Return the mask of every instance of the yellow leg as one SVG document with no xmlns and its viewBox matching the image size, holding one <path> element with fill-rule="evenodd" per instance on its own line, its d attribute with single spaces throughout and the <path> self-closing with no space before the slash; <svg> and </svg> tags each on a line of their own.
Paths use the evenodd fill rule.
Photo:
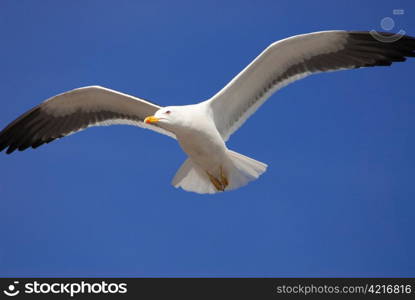
<svg viewBox="0 0 415 300">
<path fill-rule="evenodd" d="M 206 172 L 209 177 L 210 180 L 215 187 L 218 191 L 224 191 L 225 189 L 229 184 L 229 182 L 225 174 L 224 174 L 222 166 L 220 168 L 220 180 L 215 177 L 208 172 Z"/>
<path fill-rule="evenodd" d="M 220 169 L 220 173 L 222 185 L 223 185 L 224 189 L 229 185 L 229 183 L 228 179 L 223 172 L 223 169 L 221 165 Z"/>
<path fill-rule="evenodd" d="M 210 180 L 215 187 L 218 191 L 224 191 L 224 187 L 225 188 L 221 182 L 215 177 L 210 174 L 211 173 L 206 172 L 209 177 Z"/>
</svg>

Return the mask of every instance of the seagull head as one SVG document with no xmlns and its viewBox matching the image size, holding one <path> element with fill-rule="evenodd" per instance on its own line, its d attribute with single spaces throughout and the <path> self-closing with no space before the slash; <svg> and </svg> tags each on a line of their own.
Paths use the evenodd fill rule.
<svg viewBox="0 0 415 300">
<path fill-rule="evenodd" d="M 172 107 L 166 107 L 159 109 L 153 116 L 149 116 L 144 119 L 144 123 L 149 124 L 153 124 L 164 125 L 167 127 L 171 127 L 180 122 L 180 113 L 176 108 Z"/>
</svg>

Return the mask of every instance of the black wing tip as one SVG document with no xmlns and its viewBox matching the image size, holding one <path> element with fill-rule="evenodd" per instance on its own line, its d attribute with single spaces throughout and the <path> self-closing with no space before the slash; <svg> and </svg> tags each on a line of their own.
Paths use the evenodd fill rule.
<svg viewBox="0 0 415 300">
<path fill-rule="evenodd" d="M 28 149 L 29 148 L 35 149 L 41 146 L 41 145 L 49 143 L 55 140 L 61 138 L 59 137 L 55 138 L 51 138 L 47 140 L 34 140 L 29 143 L 24 144 L 20 144 L 18 143 L 14 144 L 12 140 L 11 142 L 3 146 L 0 146 L 0 152 L 6 151 L 5 152 L 5 154 L 9 155 L 16 151 L 24 151 Z"/>
<path fill-rule="evenodd" d="M 371 31 L 347 31 L 349 37 L 352 41 L 359 42 L 365 42 L 378 45 L 378 46 L 382 45 L 386 48 L 390 49 L 391 48 L 400 49 L 409 51 L 407 56 L 415 55 L 415 38 L 409 35 L 398 33 L 383 32 Z"/>
<path fill-rule="evenodd" d="M 26 145 L 22 146 L 20 145 L 16 145 L 12 143 L 8 143 L 5 145 L 0 147 L 0 152 L 5 152 L 5 154 L 9 155 L 18 150 L 19 151 L 23 151 L 30 147 L 32 145 Z"/>
<path fill-rule="evenodd" d="M 10 154 L 17 150 L 23 151 L 31 147 L 35 149 L 43 145 L 65 136 L 69 134 L 86 128 L 91 124 L 116 118 L 129 119 L 134 119 L 126 114 L 116 113 L 104 110 L 99 112 L 78 112 L 78 116 L 71 115 L 62 117 L 50 115 L 40 108 L 35 107 L 12 122 L 4 129 L 0 133 L 0 152 L 6 149 L 6 154 Z"/>
<path fill-rule="evenodd" d="M 360 64 L 355 67 L 359 68 L 362 67 L 385 66 L 390 66 L 395 62 L 402 62 L 406 61 L 407 57 L 415 57 L 415 38 L 411 36 L 397 33 L 370 31 L 347 31 L 348 37 L 348 46 L 345 47 L 365 57 L 370 54 L 372 61 L 365 64 Z"/>
<path fill-rule="evenodd" d="M 411 41 L 415 42 L 415 37 L 406 34 L 406 32 L 402 33 L 398 32 L 399 33 L 387 32 L 379 32 L 375 30 L 370 30 L 372 31 L 346 31 L 348 35 L 352 37 L 357 39 L 368 40 L 376 40 L 376 38 L 378 33 L 378 36 L 388 37 L 388 38 L 392 37 L 396 37 L 396 40 L 390 40 L 387 42 L 399 41 L 397 40 L 402 39 L 407 41 Z M 379 41 L 382 42 L 384 41 Z"/>
<path fill-rule="evenodd" d="M 6 154 L 11 154 L 17 150 L 22 151 L 26 149 L 31 146 L 34 141 L 33 137 L 32 126 L 37 121 L 41 113 L 41 110 L 39 106 L 37 106 L 25 113 L 5 127 L 0 133 L 0 152 L 5 151 Z"/>
</svg>

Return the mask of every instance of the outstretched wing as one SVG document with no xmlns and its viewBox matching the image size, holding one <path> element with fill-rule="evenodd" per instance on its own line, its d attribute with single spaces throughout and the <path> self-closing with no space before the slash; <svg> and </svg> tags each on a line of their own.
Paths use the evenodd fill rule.
<svg viewBox="0 0 415 300">
<path fill-rule="evenodd" d="M 253 61 L 212 98 L 207 101 L 210 105 L 216 126 L 225 141 L 246 121 L 248 117 L 252 114 L 277 90 L 294 81 L 314 73 L 375 66 L 389 66 L 394 62 L 405 61 L 405 57 L 415 57 L 415 38 L 407 36 L 402 36 L 394 42 L 388 42 L 387 38 L 382 41 L 375 39 L 370 32 L 338 31 L 323 31 L 295 36 L 273 43 L 267 48 Z M 391 36 L 391 33 L 380 33 L 385 37 Z"/>
<path fill-rule="evenodd" d="M 97 86 L 90 86 L 72 90 L 53 97 L 40 104 L 19 117 L 0 132 L 0 152 L 8 147 L 6 153 L 9 154 L 16 150 L 24 150 L 29 147 L 36 148 L 43 144 L 93 126 L 120 124 L 125 124 L 138 126 L 151 129 L 175 138 L 175 134 L 154 125 L 146 124 L 143 122 L 146 116 L 153 115 L 160 107 L 160 106 L 138 98 L 109 89 Z"/>
</svg>

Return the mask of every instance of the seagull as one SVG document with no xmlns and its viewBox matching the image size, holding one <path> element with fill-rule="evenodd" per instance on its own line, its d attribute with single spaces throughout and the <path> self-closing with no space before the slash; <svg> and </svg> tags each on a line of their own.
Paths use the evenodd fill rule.
<svg viewBox="0 0 415 300">
<path fill-rule="evenodd" d="M 403 62 L 408 57 L 415 57 L 415 38 L 403 35 L 396 39 L 396 34 L 386 33 L 379 33 L 384 39 L 375 38 L 374 32 L 333 30 L 316 32 L 294 36 L 272 43 L 257 57 L 224 87 L 208 100 L 192 105 L 162 107 L 140 98 L 99 86 L 88 86 L 68 91 L 50 98 L 25 113 L 12 122 L 0 132 L 0 152 L 7 148 L 6 153 L 10 154 L 16 150 L 22 151 L 30 147 L 34 148 L 93 126 L 120 124 L 133 125 L 153 130 L 176 139 L 188 157 L 177 172 L 172 181 L 173 187 L 202 194 L 210 194 L 237 189 L 256 179 L 266 171 L 268 165 L 226 148 L 226 142 L 230 137 L 273 93 L 290 83 L 315 73 L 378 66 L 389 66 L 394 62 Z"/>
</svg>

